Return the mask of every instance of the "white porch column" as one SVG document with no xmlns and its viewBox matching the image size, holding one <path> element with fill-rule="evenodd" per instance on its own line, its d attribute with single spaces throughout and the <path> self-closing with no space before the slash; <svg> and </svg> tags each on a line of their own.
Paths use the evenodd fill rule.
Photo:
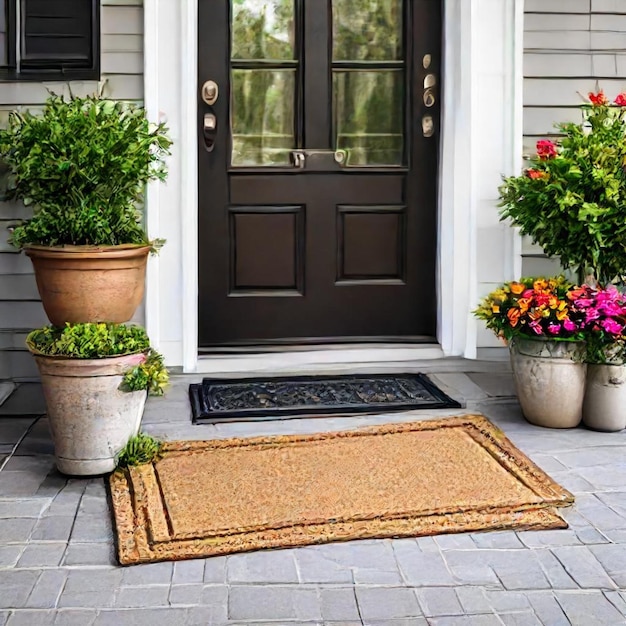
<svg viewBox="0 0 626 626">
<path fill-rule="evenodd" d="M 493 339 L 480 330 L 471 314 L 480 296 L 491 289 L 492 285 L 514 277 L 521 271 L 521 247 L 518 236 L 507 226 L 500 223 L 496 206 L 501 175 L 518 172 L 522 153 L 522 100 L 523 0 L 445 0 L 443 133 L 441 153 L 439 251 L 439 341 L 446 355 L 461 355 L 475 359 L 477 346 L 493 345 Z"/>
</svg>

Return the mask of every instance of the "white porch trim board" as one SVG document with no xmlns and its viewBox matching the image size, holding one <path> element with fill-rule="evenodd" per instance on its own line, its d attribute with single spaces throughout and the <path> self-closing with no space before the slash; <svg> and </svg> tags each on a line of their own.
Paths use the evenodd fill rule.
<svg viewBox="0 0 626 626">
<path fill-rule="evenodd" d="M 478 298 L 492 283 L 515 277 L 521 268 L 521 247 L 516 232 L 499 222 L 495 207 L 500 176 L 518 171 L 522 140 L 522 94 L 523 0 L 444 0 L 444 66 L 439 208 L 438 291 L 438 337 L 441 355 L 475 357 L 477 345 L 485 344 L 470 313 Z M 149 263 L 146 302 L 146 329 L 170 366 L 182 366 L 184 372 L 218 371 L 221 359 L 197 358 L 198 233 L 197 224 L 197 18 L 198 0 L 144 0 L 145 45 L 144 50 L 145 103 L 151 119 L 166 119 L 174 142 L 167 184 L 155 183 L 148 187 L 147 220 L 150 236 L 168 239 L 158 259 L 152 258 Z M 323 358 L 319 349 L 300 352 L 304 361 L 333 363 L 348 362 L 356 355 L 365 362 L 390 361 L 433 357 L 432 350 L 402 345 L 364 348 L 357 351 L 329 349 Z M 248 364 L 258 363 L 264 355 L 256 355 Z M 265 358 L 268 363 L 277 357 L 270 354 Z M 487 241 L 494 249 L 484 247 Z"/>
</svg>

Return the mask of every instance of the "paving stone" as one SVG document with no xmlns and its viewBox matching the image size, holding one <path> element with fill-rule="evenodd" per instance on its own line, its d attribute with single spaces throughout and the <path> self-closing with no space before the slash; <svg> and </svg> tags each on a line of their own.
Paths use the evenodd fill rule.
<svg viewBox="0 0 626 626">
<path fill-rule="evenodd" d="M 7 622 L 7 626 L 50 626 L 54 624 L 55 616 L 55 611 L 49 610 L 42 611 L 32 610 L 17 610 L 12 613 Z"/>
<path fill-rule="evenodd" d="M 0 519 L 21 517 L 19 518 L 39 518 L 52 500 L 48 498 L 20 498 L 17 499 L 0 500 Z"/>
<path fill-rule="evenodd" d="M 626 589 L 626 545 L 615 545 L 608 544 L 604 545 L 591 546 L 589 549 L 613 581 L 622 589 Z"/>
<path fill-rule="evenodd" d="M 86 570 L 78 569 L 74 569 L 70 570 L 64 592 L 70 593 L 95 592 L 106 590 L 115 590 L 123 584 L 128 583 L 125 579 L 129 569 L 113 568 L 105 569 L 90 569 Z"/>
<path fill-rule="evenodd" d="M 359 611 L 356 600 L 354 588 L 349 588 L 322 588 L 319 593 L 320 599 L 321 615 L 325 622 L 332 621 L 337 621 L 360 620 Z"/>
<path fill-rule="evenodd" d="M 454 534 L 448 534 L 440 535 L 434 538 L 437 544 L 441 550 L 464 549 L 472 550 L 476 548 L 476 544 L 474 543 L 470 534 L 464 533 L 456 533 Z"/>
<path fill-rule="evenodd" d="M 152 626 L 164 624 L 169 624 L 172 626 L 187 625 L 187 610 L 180 608 L 169 608 L 155 609 L 128 609 L 106 610 L 99 611 L 95 622 L 95 626 Z"/>
<path fill-rule="evenodd" d="M 492 608 L 487 598 L 485 590 L 479 587 L 458 587 L 455 591 L 465 614 L 478 614 L 491 612 Z"/>
<path fill-rule="evenodd" d="M 204 561 L 204 577 L 203 579 L 205 583 L 224 583 L 226 580 L 226 571 L 227 557 L 221 556 L 223 557 L 213 557 L 209 558 Z"/>
<path fill-rule="evenodd" d="M 114 606 L 115 596 L 115 589 L 111 588 L 107 588 L 99 591 L 71 592 L 63 592 L 58 602 L 58 607 L 63 608 L 94 608 L 99 609 L 106 608 L 110 608 Z"/>
<path fill-rule="evenodd" d="M 169 585 L 150 585 L 152 586 L 132 587 L 121 587 L 118 592 L 115 601 L 115 606 L 121 608 L 146 608 L 164 606 L 168 606 L 168 601 L 170 589 Z"/>
<path fill-rule="evenodd" d="M 17 566 L 23 568 L 28 567 L 52 567 L 57 566 L 61 563 L 64 554 L 67 547 L 66 543 L 58 542 L 60 543 L 31 543 L 24 549 Z"/>
<path fill-rule="evenodd" d="M 9 471 L 4 468 L 0 474 L 0 497 L 20 497 L 29 498 L 39 493 L 41 486 L 46 480 L 46 475 L 41 475 L 27 471 Z"/>
<path fill-rule="evenodd" d="M 226 623 L 230 626 L 236 626 L 236 622 L 227 620 L 227 602 L 222 606 L 206 606 L 206 605 L 188 608 L 185 626 L 221 626 Z M 252 624 L 263 624 L 263 622 L 241 622 L 242 626 L 252 626 Z M 270 622 L 268 626 L 277 626 L 277 622 Z"/>
<path fill-rule="evenodd" d="M 94 623 L 98 613 L 94 610 L 82 609 L 62 609 L 56 611 L 54 626 L 90 626 Z"/>
<path fill-rule="evenodd" d="M 534 613 L 530 611 L 526 612 L 512 613 L 506 613 L 499 616 L 505 626 L 543 626 L 542 623 Z"/>
<path fill-rule="evenodd" d="M 616 586 L 603 568 L 601 564 L 588 547 L 584 546 L 577 547 L 568 547 L 554 548 L 552 551 L 562 564 L 568 573 L 576 582 L 581 588 L 596 589 L 612 589 Z"/>
<path fill-rule="evenodd" d="M 428 553 L 439 553 L 440 551 L 438 544 L 436 542 L 434 537 L 419 537 L 414 540 L 407 540 L 407 543 L 411 543 L 413 541 L 417 546 L 421 552 Z M 398 541 L 401 543 L 404 540 L 397 540 L 391 544 L 395 546 Z"/>
<path fill-rule="evenodd" d="M 12 518 L 8 519 L 0 519 L 0 535 L 3 543 L 24 542 L 28 540 L 34 527 L 37 522 L 37 520 L 30 518 Z"/>
<path fill-rule="evenodd" d="M 194 606 L 200 604 L 204 588 L 203 583 L 188 584 L 173 584 L 169 590 L 169 603 L 172 605 Z"/>
<path fill-rule="evenodd" d="M 85 542 L 112 542 L 114 537 L 113 533 L 111 516 L 107 514 L 79 514 L 76 518 L 72 531 L 71 536 L 72 541 Z"/>
<path fill-rule="evenodd" d="M 462 615 L 464 611 L 454 590 L 455 589 L 442 587 L 443 588 L 425 588 L 417 590 L 417 597 L 425 617 Z"/>
<path fill-rule="evenodd" d="M 115 551 L 115 547 L 113 543 L 84 543 L 70 542 L 67 547 L 63 561 L 64 565 L 72 566 L 83 565 L 95 566 L 102 565 L 117 565 L 117 560 Z"/>
<path fill-rule="evenodd" d="M 552 455 L 540 454 L 533 454 L 531 457 L 532 461 L 536 463 L 545 473 L 552 474 L 553 472 L 566 471 L 568 467 Z"/>
<path fill-rule="evenodd" d="M 68 482 L 68 478 L 56 471 L 53 471 L 44 479 L 35 495 L 46 497 L 55 497 L 64 489 Z"/>
<path fill-rule="evenodd" d="M 576 504 L 576 511 L 597 529 L 603 532 L 607 530 L 624 529 L 626 524 L 626 520 L 594 496 L 592 495 L 582 495 L 577 497 Z"/>
<path fill-rule="evenodd" d="M 489 603 L 497 613 L 501 613 L 515 611 L 522 611 L 530 608 L 530 604 L 528 598 L 523 593 L 508 591 L 488 590 L 485 592 Z"/>
<path fill-rule="evenodd" d="M 428 626 L 428 623 L 426 619 L 421 617 L 416 618 L 391 620 L 365 620 L 362 622 L 363 626 Z"/>
<path fill-rule="evenodd" d="M 496 549 L 509 549 L 524 548 L 524 546 L 515 533 L 511 531 L 504 531 L 500 532 L 494 532 L 474 533 L 470 535 L 477 548 Z"/>
<path fill-rule="evenodd" d="M 535 613 L 542 623 L 548 626 L 570 626 L 570 622 L 564 613 L 559 603 L 552 592 L 532 592 L 527 594 L 528 599 Z"/>
<path fill-rule="evenodd" d="M 266 619 L 281 620 L 321 620 L 321 613 L 316 590 L 300 588 L 296 586 L 287 587 L 269 586 L 253 586 L 231 586 L 228 601 L 228 617 L 232 620 L 261 620 Z"/>
<path fill-rule="evenodd" d="M 462 616 L 457 616 L 433 618 L 428 621 L 429 626 L 502 626 L 502 622 L 498 617 L 493 614 L 486 614 L 482 615 Z"/>
<path fill-rule="evenodd" d="M 509 590 L 530 589 L 546 589 L 552 586 L 543 571 L 536 552 L 528 550 L 494 550 L 488 552 L 483 556 L 486 558 L 504 587 Z"/>
<path fill-rule="evenodd" d="M 518 537 L 524 545 L 530 548 L 581 545 L 581 541 L 576 530 L 565 529 L 564 530 L 528 531 L 517 533 Z"/>
<path fill-rule="evenodd" d="M 213 619 L 216 624 L 221 623 L 228 619 L 229 593 L 229 588 L 225 585 L 206 585 L 202 592 L 200 605 L 209 609 Z"/>
<path fill-rule="evenodd" d="M 356 587 L 356 596 L 360 615 L 363 620 L 388 620 L 396 618 L 414 618 L 423 616 L 415 593 L 412 589 L 402 588 Z"/>
<path fill-rule="evenodd" d="M 66 515 L 58 515 L 45 517 L 38 520 L 32 532 L 31 539 L 35 541 L 68 541 L 74 524 L 74 516 Z"/>
<path fill-rule="evenodd" d="M 62 489 L 53 498 L 49 507 L 45 513 L 46 516 L 67 515 L 75 516 L 86 485 L 69 480 L 64 484 Z"/>
<path fill-rule="evenodd" d="M 626 592 L 610 591 L 604 591 L 604 595 L 619 612 L 626 617 Z"/>
<path fill-rule="evenodd" d="M 0 443 L 5 443 L 14 444 L 18 442 L 23 435 L 27 432 L 29 427 L 37 420 L 33 418 L 20 418 L 14 417 L 10 419 L 0 419 Z"/>
<path fill-rule="evenodd" d="M 605 461 L 605 465 L 601 467 L 591 467 L 579 469 L 576 471 L 582 478 L 594 486 L 595 490 L 614 489 L 620 488 L 624 486 L 623 476 L 623 471 L 616 471 L 619 467 L 612 464 L 609 461 Z"/>
<path fill-rule="evenodd" d="M 0 626 L 5 626 L 6 623 L 10 615 L 9 611 L 6 611 L 0 610 Z"/>
<path fill-rule="evenodd" d="M 245 583 L 298 583 L 298 573 L 296 567 L 294 554 L 292 550 L 278 550 L 274 551 L 263 551 L 232 555 L 227 560 L 227 578 L 230 584 Z"/>
<path fill-rule="evenodd" d="M 200 559 L 196 559 L 192 560 L 180 561 L 174 563 L 172 582 L 173 584 L 194 583 L 202 583 L 204 579 L 205 561 Z"/>
<path fill-rule="evenodd" d="M 467 585 L 482 585 L 500 588 L 501 584 L 493 569 L 486 558 L 485 551 L 473 550 L 475 551 L 463 551 L 453 550 L 444 553 L 445 562 L 450 569 L 456 583 Z"/>
<path fill-rule="evenodd" d="M 583 494 L 591 494 L 595 492 L 597 488 L 590 482 L 574 471 L 570 470 L 565 472 L 551 472 L 551 476 L 553 480 L 572 493 L 579 497 Z"/>
<path fill-rule="evenodd" d="M 105 494 L 101 495 L 91 495 L 86 492 L 80 500 L 79 511 L 79 515 L 109 515 L 109 506 Z"/>
<path fill-rule="evenodd" d="M 551 551 L 547 550 L 536 550 L 535 554 L 545 573 L 552 587 L 558 589 L 577 589 L 578 585 L 566 570 L 563 565 Z"/>
<path fill-rule="evenodd" d="M 16 608 L 23 608 L 40 574 L 39 570 L 0 570 L 0 607 L 7 609 Z"/>
<path fill-rule="evenodd" d="M 624 624 L 624 618 L 620 613 L 601 592 L 556 592 L 557 599 L 567 616 L 573 626 L 589 626 L 595 624 L 606 626 L 615 626 Z"/>
<path fill-rule="evenodd" d="M 417 544 L 394 542 L 393 546 L 396 559 L 403 577 L 408 584 L 415 587 L 440 586 L 451 586 L 455 584 L 452 574 L 446 565 L 447 558 L 452 552 L 446 552 L 446 562 L 439 552 L 421 552 Z M 460 554 L 470 554 L 467 552 L 454 552 Z"/>
<path fill-rule="evenodd" d="M 170 584 L 173 572 L 173 563 L 168 562 L 135 565 L 124 569 L 121 577 L 123 585 L 138 585 L 161 584 Z"/>
<path fill-rule="evenodd" d="M 17 563 L 22 553 L 25 548 L 25 544 L 16 544 L 12 545 L 0 546 L 0 568 L 14 567 Z"/>
<path fill-rule="evenodd" d="M 326 553 L 320 550 L 320 546 L 311 546 L 300 549 L 296 551 L 296 558 L 300 582 L 307 583 L 353 583 L 353 571 L 347 566 L 329 558 Z"/>
<path fill-rule="evenodd" d="M 65 585 L 68 574 L 67 570 L 57 569 L 43 570 L 25 604 L 26 607 L 31 608 L 47 609 L 56 607 L 60 595 Z"/>
</svg>

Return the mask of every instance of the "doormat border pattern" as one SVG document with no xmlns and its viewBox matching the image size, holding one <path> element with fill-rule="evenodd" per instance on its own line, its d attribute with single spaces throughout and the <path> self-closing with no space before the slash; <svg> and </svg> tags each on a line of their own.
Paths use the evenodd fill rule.
<svg viewBox="0 0 626 626">
<path fill-rule="evenodd" d="M 314 417 L 318 416 L 359 414 L 368 413 L 383 413 L 421 409 L 450 409 L 461 408 L 461 404 L 447 395 L 423 373 L 387 373 L 385 374 L 345 374 L 314 376 L 260 377 L 237 379 L 218 379 L 204 378 L 202 383 L 189 385 L 189 393 L 192 410 L 192 422 L 197 423 L 215 423 L 237 421 L 258 421 L 295 418 L 309 416 Z M 363 402 L 359 404 L 331 404 L 322 402 L 314 405 L 296 405 L 289 407 L 275 407 L 224 409 L 215 408 L 211 398 L 211 387 L 222 387 L 247 385 L 262 385 L 281 383 L 324 382 L 341 384 L 350 381 L 375 381 L 395 378 L 396 383 L 400 388 L 402 380 L 417 384 L 431 399 L 382 402 Z"/>
<path fill-rule="evenodd" d="M 202 558 L 268 548 L 283 548 L 359 539 L 414 537 L 450 533 L 513 529 L 517 530 L 560 529 L 568 527 L 567 522 L 558 515 L 555 508 L 574 503 L 573 495 L 554 481 L 509 441 L 500 430 L 479 414 L 433 420 L 369 427 L 357 430 L 307 435 L 293 435 L 205 441 L 182 441 L 165 443 L 163 456 L 237 447 L 274 447 L 303 442 L 449 428 L 462 428 L 500 464 L 544 501 L 539 503 L 487 507 L 483 509 L 437 510 L 399 517 L 385 514 L 373 519 L 321 520 L 286 527 L 251 530 L 234 530 L 231 534 L 205 537 L 174 538 L 171 523 L 167 516 L 157 475 L 153 463 L 114 472 L 109 480 L 116 529 L 119 560 L 122 565 L 171 560 Z"/>
</svg>

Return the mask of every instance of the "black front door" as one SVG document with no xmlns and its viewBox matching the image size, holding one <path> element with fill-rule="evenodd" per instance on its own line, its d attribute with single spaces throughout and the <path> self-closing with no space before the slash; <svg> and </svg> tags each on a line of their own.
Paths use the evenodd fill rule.
<svg viewBox="0 0 626 626">
<path fill-rule="evenodd" d="M 441 0 L 199 0 L 199 346 L 282 341 L 432 340 L 436 331 L 436 203 L 440 94 Z"/>
</svg>

